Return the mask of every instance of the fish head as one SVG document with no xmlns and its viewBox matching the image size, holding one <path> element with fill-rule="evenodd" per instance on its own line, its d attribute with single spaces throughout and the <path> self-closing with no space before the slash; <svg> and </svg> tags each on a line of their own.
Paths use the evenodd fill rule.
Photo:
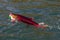
<svg viewBox="0 0 60 40">
<path fill-rule="evenodd" d="M 17 15 L 13 13 L 10 13 L 9 16 L 11 19 L 16 19 L 17 17 Z"/>
</svg>

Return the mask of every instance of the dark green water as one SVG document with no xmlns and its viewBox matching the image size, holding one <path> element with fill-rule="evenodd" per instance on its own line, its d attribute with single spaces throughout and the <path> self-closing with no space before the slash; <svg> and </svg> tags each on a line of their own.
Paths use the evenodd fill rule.
<svg viewBox="0 0 60 40">
<path fill-rule="evenodd" d="M 60 0 L 0 0 L 0 40 L 60 40 Z M 27 29 L 26 24 L 23 23 L 19 23 L 13 26 L 12 25 L 10 21 L 8 16 L 10 12 L 17 13 L 17 14 L 21 14 L 28 17 L 34 17 L 34 21 L 38 22 L 36 23 L 43 22 L 44 22 L 49 25 L 49 28 L 44 29 L 38 28 L 40 29 L 36 29 L 32 26 L 29 26 Z"/>
</svg>

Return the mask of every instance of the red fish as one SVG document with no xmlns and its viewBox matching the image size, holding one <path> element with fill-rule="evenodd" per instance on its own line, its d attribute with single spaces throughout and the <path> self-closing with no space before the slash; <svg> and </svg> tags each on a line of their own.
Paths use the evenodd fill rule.
<svg viewBox="0 0 60 40">
<path fill-rule="evenodd" d="M 10 13 L 9 16 L 11 18 L 11 22 L 15 22 L 16 21 L 25 23 L 29 25 L 32 25 L 38 28 L 45 28 L 49 25 L 46 24 L 46 25 L 43 23 L 36 23 L 35 20 L 34 22 L 32 18 L 29 18 L 25 16 L 18 14 Z"/>
</svg>

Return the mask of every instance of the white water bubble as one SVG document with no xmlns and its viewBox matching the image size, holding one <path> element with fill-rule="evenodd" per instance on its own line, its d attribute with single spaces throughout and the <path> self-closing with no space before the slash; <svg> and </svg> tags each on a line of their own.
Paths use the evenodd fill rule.
<svg viewBox="0 0 60 40">
<path fill-rule="evenodd" d="M 50 30 L 54 27 L 53 26 L 49 26 Z"/>
<path fill-rule="evenodd" d="M 60 29 L 60 26 L 58 24 L 58 29 Z"/>
</svg>

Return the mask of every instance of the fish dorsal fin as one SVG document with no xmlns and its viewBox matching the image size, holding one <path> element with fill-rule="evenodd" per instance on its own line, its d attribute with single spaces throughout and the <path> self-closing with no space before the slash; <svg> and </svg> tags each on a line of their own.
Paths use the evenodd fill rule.
<svg viewBox="0 0 60 40">
<path fill-rule="evenodd" d="M 34 20 L 34 18 L 32 17 L 29 19 Z"/>
</svg>

